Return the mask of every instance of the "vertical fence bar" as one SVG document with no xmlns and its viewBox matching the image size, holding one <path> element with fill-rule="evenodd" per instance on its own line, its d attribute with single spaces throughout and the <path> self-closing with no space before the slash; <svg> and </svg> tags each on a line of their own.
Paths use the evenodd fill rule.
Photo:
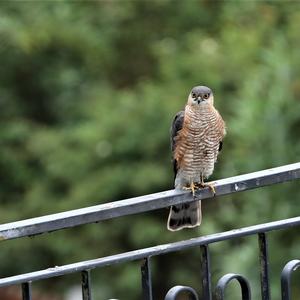
<svg viewBox="0 0 300 300">
<path fill-rule="evenodd" d="M 82 299 L 85 300 L 92 300 L 91 285 L 91 277 L 90 270 L 86 270 L 81 272 L 81 276 L 82 290 Z"/>
<path fill-rule="evenodd" d="M 210 257 L 209 252 L 208 245 L 202 245 L 201 247 L 200 245 L 201 257 L 201 264 L 202 284 L 202 299 L 205 300 L 212 300 L 211 283 L 210 261 Z"/>
<path fill-rule="evenodd" d="M 270 294 L 269 277 L 269 270 L 268 251 L 268 247 L 267 238 L 265 233 L 259 233 L 258 235 L 259 249 L 260 270 L 261 290 L 261 294 L 262 300 L 270 300 L 271 298 Z"/>
<path fill-rule="evenodd" d="M 152 300 L 152 289 L 151 270 L 151 266 L 150 257 L 148 257 L 143 260 L 141 268 L 142 280 L 142 299 L 145 300 Z"/>
<path fill-rule="evenodd" d="M 32 299 L 31 286 L 31 282 L 25 282 L 27 283 L 22 283 L 22 299 L 25 300 L 30 300 Z"/>
</svg>

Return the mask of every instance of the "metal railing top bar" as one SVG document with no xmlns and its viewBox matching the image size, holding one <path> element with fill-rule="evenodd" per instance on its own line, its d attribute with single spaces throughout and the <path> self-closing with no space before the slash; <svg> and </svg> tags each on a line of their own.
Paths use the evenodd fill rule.
<svg viewBox="0 0 300 300">
<path fill-rule="evenodd" d="M 185 202 L 191 202 L 195 200 L 192 196 L 190 192 L 177 190 L 171 190 L 162 192 L 124 200 L 107 203 L 80 209 L 73 210 L 25 220 L 0 225 L 0 241 L 28 236 L 32 236 L 43 233 L 101 221 L 113 218 L 159 209 Z M 300 178 L 300 162 L 292 164 L 247 174 L 219 180 L 214 182 L 216 192 L 216 196 L 230 194 L 257 188 Z M 211 190 L 208 188 L 197 190 L 196 195 L 197 200 L 201 200 L 213 197 Z"/>
<path fill-rule="evenodd" d="M 68 274 L 92 269 L 99 267 L 108 266 L 125 262 L 138 260 L 153 256 L 165 254 L 178 251 L 197 246 L 205 245 L 235 238 L 276 230 L 300 225 L 300 216 L 288 219 L 261 224 L 209 235 L 182 241 L 136 250 L 110 256 L 64 265 L 24 274 L 8 277 L 0 279 L 0 287 L 4 286 L 24 283 Z"/>
</svg>

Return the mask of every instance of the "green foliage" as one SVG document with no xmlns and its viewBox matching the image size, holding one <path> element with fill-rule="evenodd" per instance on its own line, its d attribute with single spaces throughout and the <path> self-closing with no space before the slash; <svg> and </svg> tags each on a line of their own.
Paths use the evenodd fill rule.
<svg viewBox="0 0 300 300">
<path fill-rule="evenodd" d="M 300 83 L 299 36 L 300 8 L 298 3 L 186 1 L 137 1 L 45 2 L 1 2 L 0 19 L 0 217 L 1 223 L 152 193 L 172 188 L 173 179 L 169 141 L 169 128 L 174 114 L 183 107 L 191 87 L 200 84 L 208 85 L 214 90 L 216 106 L 226 120 L 228 134 L 212 179 L 232 176 L 297 161 L 300 154 L 299 132 L 300 128 Z M 1 245 L 1 276 L 92 258 L 230 229 L 299 215 L 299 189 L 295 182 L 231 196 L 204 203 L 204 219 L 200 229 L 171 233 L 166 230 L 167 211 L 153 212 L 51 234 L 31 240 L 19 240 Z M 223 273 L 240 272 L 250 277 L 254 299 L 259 299 L 257 259 L 256 239 L 242 240 L 212 245 L 212 263 L 214 284 Z M 161 299 L 170 287 L 176 284 L 187 284 L 199 289 L 199 250 L 194 249 L 186 252 L 155 258 L 153 264 L 155 299 Z M 139 265 L 127 265 L 123 267 L 94 271 L 95 299 L 118 297 L 122 299 L 140 299 Z M 294 241 L 297 237 L 297 231 L 285 232 L 271 235 L 271 268 L 276 276 L 272 276 L 273 299 L 279 299 L 279 273 L 287 258 L 296 258 L 300 248 Z"/>
</svg>

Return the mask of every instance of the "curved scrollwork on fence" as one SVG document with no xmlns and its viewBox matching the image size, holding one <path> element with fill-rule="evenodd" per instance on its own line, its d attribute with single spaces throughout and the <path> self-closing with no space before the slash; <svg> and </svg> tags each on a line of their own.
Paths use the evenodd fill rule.
<svg viewBox="0 0 300 300">
<path fill-rule="evenodd" d="M 245 277 L 239 274 L 230 273 L 221 277 L 218 282 L 215 289 L 215 300 L 225 300 L 225 291 L 227 287 L 231 281 L 236 280 L 239 284 L 241 288 L 241 300 L 251 300 L 251 290 L 249 282 Z M 281 273 L 281 290 L 282 300 L 291 300 L 291 281 L 292 273 L 297 270 L 300 266 L 300 260 L 296 259 L 288 262 L 284 267 Z M 176 300 L 179 295 L 184 292 L 188 292 L 189 300 L 198 300 L 199 298 L 196 292 L 193 288 L 186 286 L 175 286 L 169 290 L 164 300 Z M 271 299 L 269 298 L 262 298 L 265 299 Z"/>
<path fill-rule="evenodd" d="M 172 288 L 168 291 L 168 292 L 164 300 L 176 300 L 177 296 L 178 296 L 183 293 L 187 293 L 189 298 L 187 299 L 192 300 L 199 300 L 198 296 L 196 292 L 193 288 L 186 286 L 176 286 Z"/>
<path fill-rule="evenodd" d="M 216 300 L 224 300 L 225 298 L 225 290 L 228 284 L 233 280 L 237 280 L 241 288 L 242 298 L 242 300 L 251 300 L 251 292 L 249 283 L 247 279 L 241 275 L 239 274 L 235 274 L 231 273 L 225 275 L 218 281 L 215 292 Z"/>
<path fill-rule="evenodd" d="M 292 273 L 297 270 L 300 266 L 300 260 L 295 259 L 287 263 L 283 269 L 281 275 L 281 284 L 282 300 L 291 300 L 291 281 Z"/>
<path fill-rule="evenodd" d="M 242 296 L 241 300 L 251 300 L 251 291 L 250 286 L 248 281 L 245 277 L 241 276 L 243 275 L 230 273 L 221 277 L 217 284 L 215 291 L 215 299 L 218 300 L 224 300 L 225 298 L 225 290 L 229 283 L 233 280 L 237 280 L 240 285 L 241 289 Z M 189 300 L 198 300 L 199 298 L 196 292 L 193 288 L 186 286 L 175 286 L 169 290 L 164 300 L 176 300 L 179 295 L 185 292 L 189 294 Z"/>
</svg>

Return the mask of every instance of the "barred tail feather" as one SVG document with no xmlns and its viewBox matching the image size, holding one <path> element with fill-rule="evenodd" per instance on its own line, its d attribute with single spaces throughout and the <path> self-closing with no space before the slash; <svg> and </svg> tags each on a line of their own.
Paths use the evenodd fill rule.
<svg viewBox="0 0 300 300">
<path fill-rule="evenodd" d="M 196 202 L 186 203 L 174 206 L 171 206 L 169 214 L 167 226 L 168 230 L 172 231 L 176 231 L 180 230 L 184 228 L 192 228 L 200 225 L 201 223 L 202 216 L 201 215 L 201 201 L 194 201 Z"/>
</svg>

